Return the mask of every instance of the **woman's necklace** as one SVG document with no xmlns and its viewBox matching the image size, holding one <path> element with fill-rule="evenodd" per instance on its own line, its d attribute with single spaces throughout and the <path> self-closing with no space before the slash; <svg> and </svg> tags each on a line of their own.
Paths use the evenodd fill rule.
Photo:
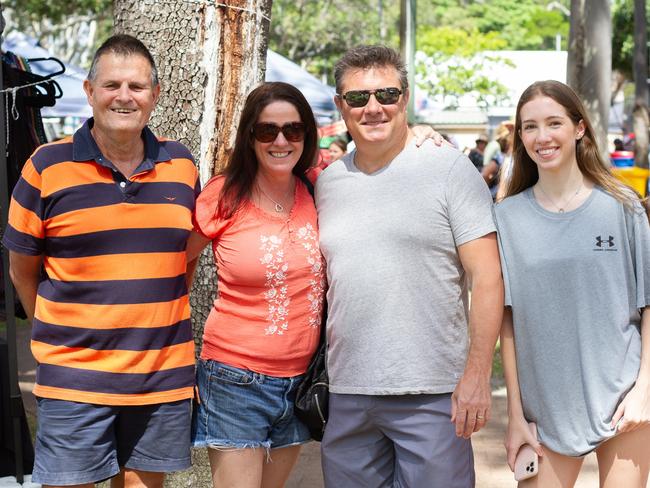
<svg viewBox="0 0 650 488">
<path fill-rule="evenodd" d="M 577 195 L 582 190 L 583 184 L 582 180 L 581 180 L 578 187 L 574 193 L 566 200 L 562 206 L 558 206 L 546 193 L 543 189 L 541 183 L 538 182 L 538 187 L 546 199 L 557 209 L 559 213 L 564 213 L 568 205 Z"/>
<path fill-rule="evenodd" d="M 257 186 L 261 193 L 274 204 L 274 208 L 277 213 L 283 213 L 285 210 L 283 205 L 279 202 L 275 200 L 266 193 L 259 184 Z M 287 192 L 287 194 L 285 194 L 284 198 L 288 199 L 290 192 Z"/>
</svg>

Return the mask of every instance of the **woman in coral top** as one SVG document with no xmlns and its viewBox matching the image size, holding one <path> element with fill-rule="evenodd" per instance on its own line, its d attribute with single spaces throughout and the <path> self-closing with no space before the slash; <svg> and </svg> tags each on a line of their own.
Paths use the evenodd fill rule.
<svg viewBox="0 0 650 488">
<path fill-rule="evenodd" d="M 300 177 L 314 164 L 317 148 L 317 129 L 312 111 L 303 95 L 291 85 L 276 82 L 264 84 L 252 91 L 245 102 L 233 151 L 224 170 L 207 183 L 196 203 L 196 230 L 188 244 L 188 260 L 192 260 L 208 243 L 212 243 L 218 274 L 218 295 L 206 323 L 197 374 L 200 402 L 193 418 L 192 439 L 196 447 L 208 447 L 214 486 L 258 487 L 263 486 L 283 486 L 299 454 L 300 445 L 310 440 L 308 429 L 293 415 L 293 404 L 297 387 L 318 344 L 325 285 L 324 266 L 318 244 L 317 215 L 312 196 Z"/>
</svg>

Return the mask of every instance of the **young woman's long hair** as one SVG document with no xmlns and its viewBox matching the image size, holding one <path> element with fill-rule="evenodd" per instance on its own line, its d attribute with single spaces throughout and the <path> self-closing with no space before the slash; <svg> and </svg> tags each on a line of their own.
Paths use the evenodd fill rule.
<svg viewBox="0 0 650 488">
<path fill-rule="evenodd" d="M 283 101 L 291 103 L 296 109 L 305 128 L 305 134 L 303 151 L 297 163 L 291 172 L 297 176 L 301 176 L 311 167 L 315 164 L 316 153 L 318 149 L 318 139 L 316 122 L 312 111 L 306 99 L 298 89 L 289 84 L 281 82 L 265 82 L 256 88 L 248 95 L 240 118 L 234 147 L 226 165 L 219 174 L 225 177 L 216 213 L 219 218 L 228 219 L 240 208 L 245 200 L 251 198 L 253 185 L 257 174 L 258 164 L 254 150 L 253 128 L 264 108 L 275 101 Z"/>
<path fill-rule="evenodd" d="M 536 82 L 529 86 L 521 96 L 517 105 L 514 136 L 512 175 L 505 192 L 504 198 L 521 192 L 534 185 L 539 180 L 538 167 L 528 154 L 521 138 L 521 110 L 524 105 L 537 97 L 544 96 L 551 98 L 563 107 L 572 121 L 576 126 L 582 119 L 585 129 L 583 137 L 576 141 L 576 157 L 578 166 L 582 174 L 598 185 L 627 207 L 631 207 L 637 199 L 635 193 L 615 177 L 603 160 L 599 152 L 593 127 L 590 122 L 583 104 L 573 90 L 568 86 L 560 82 L 552 80 Z"/>
</svg>

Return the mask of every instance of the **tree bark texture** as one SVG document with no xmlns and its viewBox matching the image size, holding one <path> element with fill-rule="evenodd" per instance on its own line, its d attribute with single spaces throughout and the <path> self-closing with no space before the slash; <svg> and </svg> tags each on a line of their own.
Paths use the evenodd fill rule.
<svg viewBox="0 0 650 488">
<path fill-rule="evenodd" d="M 158 68 L 162 90 L 159 104 L 152 116 L 150 126 L 157 135 L 180 141 L 188 147 L 197 161 L 202 185 L 225 164 L 232 149 L 238 122 L 246 95 L 264 79 L 272 0 L 114 0 L 115 32 L 132 34 L 142 40 L 152 52 Z M 210 247 L 201 255 L 190 298 L 194 334 L 197 352 L 201 349 L 203 326 L 211 308 L 216 291 L 216 272 Z M 166 487 L 193 487 L 212 486 L 205 450 L 193 451 L 193 469 L 167 478 Z"/>
<path fill-rule="evenodd" d="M 144 42 L 152 52 L 157 63 L 162 89 L 159 104 L 152 116 L 150 126 L 156 134 L 180 141 L 188 147 L 197 160 L 202 185 L 224 165 L 231 151 L 238 122 L 246 95 L 263 79 L 264 73 L 272 0 L 114 0 L 115 32 L 133 34 Z M 191 297 L 193 326 L 198 349 L 200 345 L 203 325 L 211 307 L 216 288 L 216 276 L 209 248 L 200 260 Z"/>
<path fill-rule="evenodd" d="M 633 114 L 633 129 L 635 136 L 635 165 L 644 168 L 648 168 L 649 124 L 648 101 L 648 61 L 646 5 L 646 0 L 634 0 L 634 45 L 633 68 L 635 84 L 635 100 Z"/>
<path fill-rule="evenodd" d="M 607 142 L 607 137 L 611 91 L 611 20 L 609 0 L 572 0 L 567 73 L 567 83 L 574 89 L 585 105 L 597 135 L 599 148 L 605 160 L 609 161 Z"/>
</svg>

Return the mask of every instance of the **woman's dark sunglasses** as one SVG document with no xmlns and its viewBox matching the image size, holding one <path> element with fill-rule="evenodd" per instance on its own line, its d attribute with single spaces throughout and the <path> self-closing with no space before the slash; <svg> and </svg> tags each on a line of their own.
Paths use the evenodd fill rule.
<svg viewBox="0 0 650 488">
<path fill-rule="evenodd" d="M 349 91 L 344 94 L 338 96 L 346 101 L 347 104 L 351 107 L 356 108 L 365 106 L 368 102 L 371 95 L 374 95 L 378 103 L 382 105 L 388 105 L 397 103 L 401 94 L 404 93 L 398 88 L 392 87 L 373 90 L 355 90 Z"/>
<path fill-rule="evenodd" d="M 275 124 L 269 123 L 258 123 L 253 126 L 252 133 L 256 140 L 263 143 L 269 143 L 274 141 L 281 131 L 288 142 L 299 142 L 304 140 L 305 134 L 305 125 L 301 122 L 293 122 L 285 124 L 281 127 Z"/>
</svg>

